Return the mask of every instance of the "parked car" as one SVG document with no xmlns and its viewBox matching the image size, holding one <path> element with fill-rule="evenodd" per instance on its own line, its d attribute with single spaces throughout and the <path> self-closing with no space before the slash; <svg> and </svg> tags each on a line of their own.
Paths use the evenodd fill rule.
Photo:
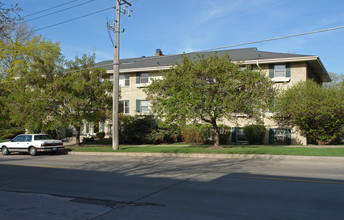
<svg viewBox="0 0 344 220">
<path fill-rule="evenodd" d="M 58 150 L 65 149 L 61 140 L 53 140 L 50 135 L 46 134 L 22 134 L 15 137 L 15 138 L 8 142 L 4 142 L 0 143 L 1 151 L 3 155 L 7 155 L 11 153 L 12 152 L 26 152 L 30 153 L 30 155 L 34 156 L 39 152 L 57 152 Z"/>
</svg>

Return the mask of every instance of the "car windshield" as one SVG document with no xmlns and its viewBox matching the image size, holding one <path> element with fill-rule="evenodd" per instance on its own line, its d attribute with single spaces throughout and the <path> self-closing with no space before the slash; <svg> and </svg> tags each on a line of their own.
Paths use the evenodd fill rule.
<svg viewBox="0 0 344 220">
<path fill-rule="evenodd" d="M 34 138 L 34 140 L 48 140 L 52 139 L 50 135 L 35 135 Z"/>
</svg>

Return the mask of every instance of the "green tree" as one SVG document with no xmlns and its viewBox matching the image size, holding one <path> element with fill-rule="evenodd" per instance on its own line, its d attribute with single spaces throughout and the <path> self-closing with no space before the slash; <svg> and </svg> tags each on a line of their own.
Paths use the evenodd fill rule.
<svg viewBox="0 0 344 220">
<path fill-rule="evenodd" d="M 146 89 L 147 97 L 150 102 L 153 113 L 154 113 L 168 121 L 174 121 L 183 124 L 194 121 L 202 121 L 211 124 L 214 130 L 215 146 L 219 146 L 219 131 L 218 122 L 225 118 L 230 121 L 237 121 L 236 113 L 244 113 L 249 117 L 259 120 L 262 114 L 268 107 L 271 98 L 274 94 L 273 84 L 264 73 L 258 71 L 254 71 L 249 67 L 243 69 L 241 64 L 233 62 L 227 54 L 221 57 L 215 54 L 207 56 L 199 56 L 195 59 L 191 59 L 187 56 L 183 56 L 181 64 L 178 64 L 173 68 L 163 73 L 163 79 L 155 79 Z"/>
<path fill-rule="evenodd" d="M 2 80 L 7 81 L 11 81 L 16 73 L 13 72 L 16 61 L 21 60 L 24 58 L 23 54 L 26 47 L 26 43 L 28 43 L 34 38 L 33 32 L 25 23 L 21 23 L 12 28 L 7 31 L 7 37 L 0 40 L 0 81 Z"/>
<path fill-rule="evenodd" d="M 67 72 L 56 80 L 52 86 L 52 91 L 54 91 L 56 100 L 59 104 L 58 113 L 55 117 L 56 121 L 59 121 L 66 126 L 70 125 L 74 127 L 77 132 L 76 138 L 77 144 L 80 144 L 80 134 L 82 126 L 86 122 L 95 122 L 93 123 L 103 122 L 111 116 L 109 111 L 112 107 L 112 99 L 111 94 L 112 88 L 112 84 L 108 79 L 108 75 L 104 69 L 94 68 L 95 62 L 95 55 L 91 56 L 83 55 L 82 58 L 76 57 L 74 61 L 68 61 L 66 64 L 67 68 Z"/>
<path fill-rule="evenodd" d="M 43 132 L 47 130 L 53 129 L 58 126 L 53 119 L 58 104 L 50 87 L 56 77 L 62 74 L 63 66 L 63 58 L 60 49 L 59 44 L 48 41 L 40 36 L 36 36 L 29 40 L 16 42 L 13 50 L 6 51 L 11 54 L 16 58 L 11 60 L 7 69 L 7 79 L 13 79 L 4 84 L 9 91 L 9 95 L 6 102 L 8 106 L 11 122 L 20 127 L 24 127 L 31 132 Z"/>
<path fill-rule="evenodd" d="M 274 119 L 283 126 L 295 126 L 299 128 L 303 136 L 312 138 L 320 144 L 329 143 L 342 135 L 342 129 L 344 122 L 344 89 L 339 86 L 324 87 L 310 80 L 306 81 L 300 82 L 284 91 L 275 98 L 275 111 Z"/>
</svg>

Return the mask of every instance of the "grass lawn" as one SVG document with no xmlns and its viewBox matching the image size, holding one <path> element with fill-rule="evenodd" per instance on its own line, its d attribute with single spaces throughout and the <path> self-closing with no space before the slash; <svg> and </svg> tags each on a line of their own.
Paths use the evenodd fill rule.
<svg viewBox="0 0 344 220">
<path fill-rule="evenodd" d="M 233 154 L 258 154 L 281 155 L 288 155 L 311 156 L 344 156 L 344 148 L 309 148 L 301 146 L 299 147 L 291 147 L 269 146 L 226 146 L 222 149 L 207 149 L 211 146 L 207 145 L 203 145 L 187 144 L 182 146 L 174 145 L 155 145 L 133 146 L 120 146 L 118 152 L 134 152 L 157 153 L 202 153 Z M 105 146 L 100 145 L 100 146 L 71 147 L 65 148 L 73 151 L 86 152 L 116 152 L 112 150 L 112 146 Z"/>
</svg>

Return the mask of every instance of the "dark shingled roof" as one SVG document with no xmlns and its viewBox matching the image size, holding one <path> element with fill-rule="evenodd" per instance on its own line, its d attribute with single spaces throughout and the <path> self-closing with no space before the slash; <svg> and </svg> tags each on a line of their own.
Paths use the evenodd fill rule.
<svg viewBox="0 0 344 220">
<path fill-rule="evenodd" d="M 243 49 L 238 49 L 224 50 L 204 52 L 183 53 L 192 59 L 197 57 L 197 54 L 206 56 L 216 53 L 219 57 L 226 53 L 230 56 L 233 61 L 259 61 L 263 62 L 265 59 L 269 62 L 278 62 L 278 59 L 288 59 L 293 60 L 294 57 L 296 61 L 305 59 L 309 66 L 314 72 L 323 82 L 327 82 L 331 81 L 331 80 L 325 68 L 320 60 L 317 56 L 285 53 L 268 52 L 264 51 L 260 51 L 256 48 L 247 48 Z M 120 59 L 120 69 L 125 70 L 145 68 L 163 67 L 167 67 L 177 63 L 181 63 L 182 55 L 184 54 L 175 54 L 177 55 L 156 56 L 125 59 Z M 96 64 L 97 67 L 101 67 L 107 70 L 113 70 L 113 60 L 108 60 Z M 307 58 L 311 58 L 308 61 Z"/>
<path fill-rule="evenodd" d="M 280 53 L 260 51 L 256 48 L 246 48 L 244 49 L 237 49 L 214 51 L 208 52 L 186 53 L 184 54 L 190 56 L 190 58 L 195 58 L 197 54 L 207 56 L 207 55 L 217 53 L 218 56 L 222 56 L 223 54 L 227 52 L 231 58 L 235 61 L 260 60 L 269 59 L 287 58 L 302 57 L 306 57 L 310 55 L 305 55 L 284 53 Z M 165 66 L 169 66 L 175 63 L 181 63 L 182 54 L 178 54 L 176 55 L 156 56 L 135 58 L 125 59 L 120 59 L 120 69 L 143 68 L 148 67 Z M 107 61 L 103 61 L 96 64 L 96 66 L 103 67 L 108 70 L 113 70 L 112 62 L 113 63 L 112 59 Z"/>
</svg>

